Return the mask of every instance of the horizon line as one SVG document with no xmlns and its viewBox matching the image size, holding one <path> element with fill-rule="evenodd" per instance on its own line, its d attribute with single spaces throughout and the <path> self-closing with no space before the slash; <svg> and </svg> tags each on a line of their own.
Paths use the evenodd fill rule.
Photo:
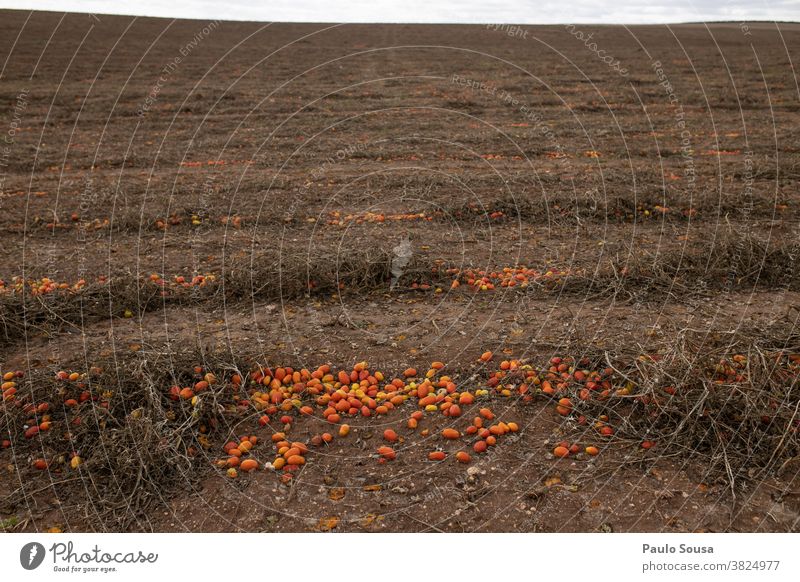
<svg viewBox="0 0 800 582">
<path fill-rule="evenodd" d="M 550 23 L 515 22 L 496 22 L 400 21 L 321 21 L 295 20 L 260 20 L 228 18 L 213 18 L 158 16 L 142 14 L 118 13 L 105 13 L 77 10 L 64 11 L 17 8 L 0 6 L 0 11 L 11 11 L 27 13 L 60 14 L 67 15 L 71 14 L 101 17 L 120 17 L 158 19 L 165 20 L 210 21 L 261 24 L 318 24 L 322 25 L 347 24 L 370 25 L 374 24 L 399 25 L 421 25 L 442 26 L 446 25 L 467 26 L 554 26 L 580 25 L 603 26 L 668 26 L 691 25 L 727 24 L 800 24 L 800 21 L 760 19 L 748 20 L 708 20 L 686 21 L 645 21 L 632 23 L 622 22 L 577 21 Z"/>
</svg>

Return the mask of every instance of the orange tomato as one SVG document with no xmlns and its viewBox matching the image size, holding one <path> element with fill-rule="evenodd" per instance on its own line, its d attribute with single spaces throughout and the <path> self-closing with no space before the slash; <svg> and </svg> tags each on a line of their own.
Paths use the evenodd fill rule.
<svg viewBox="0 0 800 582">
<path fill-rule="evenodd" d="M 447 428 L 442 431 L 442 436 L 446 439 L 452 440 L 457 439 L 461 436 L 460 432 L 451 428 Z"/>
<path fill-rule="evenodd" d="M 240 468 L 242 471 L 249 472 L 258 468 L 258 462 L 253 459 L 246 459 L 240 463 Z"/>
<path fill-rule="evenodd" d="M 563 458 L 568 457 L 570 453 L 568 448 L 567 448 L 563 446 L 557 446 L 553 451 L 554 456 L 558 458 Z"/>
<path fill-rule="evenodd" d="M 382 446 L 377 449 L 377 451 L 381 458 L 390 461 L 396 459 L 396 452 L 390 447 L 386 446 Z"/>
<path fill-rule="evenodd" d="M 305 464 L 305 460 L 302 456 L 298 455 L 292 455 L 286 459 L 287 464 L 290 465 L 297 466 Z"/>
</svg>

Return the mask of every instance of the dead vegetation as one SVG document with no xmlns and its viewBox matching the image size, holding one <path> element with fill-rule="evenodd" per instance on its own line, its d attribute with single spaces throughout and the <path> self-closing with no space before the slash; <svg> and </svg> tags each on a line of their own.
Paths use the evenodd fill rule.
<svg viewBox="0 0 800 582">
<path fill-rule="evenodd" d="M 658 442 L 660 453 L 700 462 L 708 481 L 724 482 L 736 494 L 738 485 L 760 481 L 771 475 L 783 475 L 788 468 L 791 472 L 790 478 L 797 478 L 798 469 L 791 464 L 800 459 L 800 390 L 797 361 L 788 358 L 800 352 L 800 334 L 790 325 L 773 329 L 739 329 L 729 333 L 689 329 L 680 330 L 667 349 L 657 354 L 645 354 L 641 347 L 629 346 L 626 355 L 618 354 L 616 360 L 606 353 L 600 358 L 631 381 L 632 392 L 604 405 L 593 403 L 585 408 L 594 417 L 608 413 L 620 421 L 619 437 L 629 439 L 633 447 L 644 441 Z"/>
<path fill-rule="evenodd" d="M 0 508 L 5 514 L 40 504 L 43 490 L 68 504 L 72 513 L 89 516 L 99 531 L 151 531 L 148 516 L 180 491 L 190 490 L 211 470 L 207 458 L 224 442 L 238 435 L 261 414 L 251 406 L 238 406 L 237 397 L 248 398 L 246 385 L 237 392 L 224 383 L 203 394 L 199 402 L 173 401 L 168 396 L 169 386 L 191 384 L 198 379 L 191 371 L 197 365 L 217 372 L 221 380 L 257 368 L 261 355 L 245 351 L 233 358 L 226 353 L 175 352 L 166 346 L 152 346 L 102 364 L 87 375 L 87 389 L 93 394 L 105 394 L 109 407 L 94 405 L 84 411 L 81 424 L 69 426 L 69 446 L 86 460 L 77 471 L 66 471 L 61 430 L 35 440 L 13 439 L 21 486 L 0 496 Z M 800 389 L 798 383 L 800 336 L 789 327 L 767 330 L 739 330 L 729 333 L 685 329 L 678 334 L 673 345 L 657 354 L 645 354 L 638 346 L 619 346 L 615 352 L 601 351 L 591 345 L 571 344 L 568 349 L 600 367 L 609 365 L 628 392 L 576 404 L 575 414 L 586 415 L 590 425 L 606 415 L 618 429 L 609 442 L 635 452 L 644 440 L 659 444 L 650 456 L 624 456 L 604 465 L 606 473 L 626 464 L 656 465 L 663 457 L 686 459 L 703 467 L 705 482 L 726 484 L 735 497 L 750 485 L 776 475 L 795 480 L 800 452 Z M 21 402 L 58 401 L 69 395 L 49 370 L 38 370 L 26 380 Z M 0 433 L 17 436 L 27 416 L 22 407 L 5 405 L 0 423 Z M 27 459 L 44 455 L 52 459 L 49 485 L 41 486 Z M 474 366 L 451 371 L 456 382 L 483 372 Z M 531 403 L 509 402 L 519 413 L 547 402 L 541 395 Z M 50 410 L 56 423 L 65 420 L 63 411 Z M 76 370 L 85 364 L 73 361 Z"/>
<path fill-rule="evenodd" d="M 391 280 L 393 251 L 379 244 L 345 248 L 279 249 L 263 252 L 229 262 L 221 279 L 203 288 L 175 289 L 163 295 L 162 288 L 127 271 L 114 275 L 105 283 L 91 283 L 80 291 L 38 295 L 11 293 L 0 296 L 0 346 L 10 344 L 27 334 L 54 334 L 112 317 L 122 317 L 126 310 L 137 316 L 173 305 L 213 305 L 222 301 L 289 300 L 309 295 L 337 293 L 358 294 L 386 293 Z M 653 253 L 632 249 L 621 251 L 597 264 L 594 270 L 576 270 L 552 283 L 532 285 L 514 292 L 581 296 L 588 298 L 614 297 L 622 301 L 657 301 L 669 296 L 676 298 L 736 290 L 761 288 L 788 291 L 800 289 L 800 269 L 795 268 L 800 251 L 797 241 L 771 240 L 752 232 L 723 228 L 715 241 L 690 244 L 683 250 Z M 444 263 L 415 256 L 404 270 L 397 289 L 409 291 L 413 282 L 448 288 L 452 280 Z"/>
</svg>

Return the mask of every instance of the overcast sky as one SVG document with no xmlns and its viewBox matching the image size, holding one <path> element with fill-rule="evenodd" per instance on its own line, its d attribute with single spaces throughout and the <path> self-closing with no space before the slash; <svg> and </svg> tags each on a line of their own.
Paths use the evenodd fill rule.
<svg viewBox="0 0 800 582">
<path fill-rule="evenodd" d="M 800 0 L 630 0 L 619 2 L 604 0 L 526 0 L 507 2 L 492 0 L 231 0 L 224 1 L 202 0 L 145 0 L 112 2 L 97 0 L 0 0 L 0 7 L 21 9 L 86 12 L 101 14 L 127 14 L 181 18 L 311 22 L 428 22 L 544 24 L 551 23 L 651 23 L 724 20 L 735 21 L 771 20 L 800 21 Z"/>
</svg>

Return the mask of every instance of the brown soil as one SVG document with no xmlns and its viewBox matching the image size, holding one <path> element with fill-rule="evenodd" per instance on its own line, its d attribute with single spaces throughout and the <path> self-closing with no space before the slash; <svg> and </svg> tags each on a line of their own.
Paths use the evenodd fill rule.
<svg viewBox="0 0 800 582">
<path fill-rule="evenodd" d="M 740 353 L 749 346 L 790 352 L 798 346 L 800 223 L 800 91 L 792 70 L 800 58 L 800 24 L 752 24 L 748 35 L 736 24 L 582 28 L 600 48 L 619 59 L 629 74 L 621 76 L 563 27 L 528 27 L 528 38 L 512 38 L 482 26 L 268 24 L 208 22 L 2 11 L 0 129 L 8 147 L 0 158 L 0 277 L 10 288 L 13 277 L 88 283 L 82 292 L 0 293 L 0 359 L 2 371 L 20 370 L 55 402 L 54 373 L 103 366 L 106 382 L 135 391 L 142 374 L 161 367 L 159 381 L 188 377 L 194 364 L 350 368 L 362 359 L 391 376 L 443 360 L 460 382 L 471 383 L 476 359 L 483 351 L 539 363 L 555 355 L 603 357 L 631 366 L 641 354 L 665 354 L 690 334 L 697 361 Z M 774 456 L 738 450 L 749 459 L 726 475 L 720 449 L 705 450 L 678 434 L 645 452 L 640 434 L 620 432 L 597 457 L 554 460 L 550 452 L 562 438 L 589 445 L 597 435 L 557 414 L 546 400 L 498 399 L 492 406 L 522 429 L 468 465 L 426 461 L 447 418 L 425 418 L 430 438 L 404 427 L 412 404 L 383 419 L 355 417 L 353 434 L 315 452 L 287 486 L 273 470 L 229 479 L 212 464 L 231 435 L 256 434 L 267 442 L 276 425 L 260 428 L 252 414 L 231 420 L 199 455 L 179 461 L 156 475 L 140 454 L 76 471 L 69 468 L 63 443 L 21 439 L 13 402 L 6 402 L 0 431 L 13 445 L 0 451 L 0 522 L 6 530 L 291 531 L 330 529 L 349 531 L 797 531 L 800 526 L 800 450 L 793 415 L 800 397 L 795 379 L 781 386 L 780 411 L 790 422 Z M 449 268 L 497 270 L 520 265 L 563 275 L 525 288 L 452 289 Z M 154 272 L 165 279 L 214 274 L 209 285 L 164 296 L 148 279 Z M 378 465 L 373 453 L 390 425 L 404 438 L 397 461 Z M 318 416 L 297 418 L 290 438 L 303 441 L 329 427 Z M 152 441 L 183 450 L 195 436 L 174 427 Z M 412 256 L 393 286 L 392 263 L 406 239 Z M 103 436 L 106 420 L 90 437 L 97 456 L 113 457 Z M 108 423 L 126 424 L 130 410 L 121 389 L 122 407 L 110 407 Z M 107 470 L 123 466 L 159 487 L 149 488 Z M 48 473 L 30 469 L 33 458 L 52 460 Z M 271 461 L 267 445 L 256 456 Z"/>
</svg>

